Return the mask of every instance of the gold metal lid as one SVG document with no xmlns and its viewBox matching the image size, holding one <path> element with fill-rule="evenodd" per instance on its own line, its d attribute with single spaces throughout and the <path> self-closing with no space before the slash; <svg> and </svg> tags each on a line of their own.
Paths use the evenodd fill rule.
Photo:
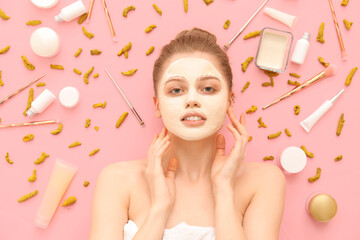
<svg viewBox="0 0 360 240">
<path fill-rule="evenodd" d="M 327 222 L 331 220 L 336 214 L 337 210 L 337 204 L 334 198 L 333 199 L 330 195 L 323 193 L 319 194 L 318 194 L 311 199 L 309 203 L 308 208 L 309 212 L 313 218 L 317 221 L 322 222 Z"/>
</svg>

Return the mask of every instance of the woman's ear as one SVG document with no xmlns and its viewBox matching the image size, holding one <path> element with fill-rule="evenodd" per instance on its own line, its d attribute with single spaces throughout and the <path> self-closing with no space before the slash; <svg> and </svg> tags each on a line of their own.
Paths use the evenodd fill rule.
<svg viewBox="0 0 360 240">
<path fill-rule="evenodd" d="M 153 99 L 155 107 L 155 115 L 158 119 L 159 118 L 161 117 L 161 113 L 159 109 L 159 104 L 158 99 L 154 96 L 153 95 Z"/>
</svg>

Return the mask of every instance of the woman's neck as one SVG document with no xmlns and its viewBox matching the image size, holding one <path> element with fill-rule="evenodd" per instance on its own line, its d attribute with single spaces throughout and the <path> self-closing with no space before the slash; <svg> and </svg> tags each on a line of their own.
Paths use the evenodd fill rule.
<svg viewBox="0 0 360 240">
<path fill-rule="evenodd" d="M 210 177 L 212 164 L 215 156 L 216 148 L 216 139 L 217 133 L 207 138 L 197 141 L 187 141 L 173 135 L 171 135 L 171 143 L 168 151 L 164 154 L 163 159 L 163 166 L 164 170 L 166 170 L 168 162 L 174 156 L 178 161 L 178 165 L 176 173 L 176 178 L 180 178 L 191 183 L 197 182 L 203 179 L 209 179 Z"/>
</svg>

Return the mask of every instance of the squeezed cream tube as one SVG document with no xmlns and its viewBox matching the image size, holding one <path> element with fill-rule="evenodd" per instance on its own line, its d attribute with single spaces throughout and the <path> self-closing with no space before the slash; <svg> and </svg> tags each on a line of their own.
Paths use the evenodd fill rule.
<svg viewBox="0 0 360 240">
<path fill-rule="evenodd" d="M 37 226 L 41 228 L 46 229 L 63 195 L 71 181 L 77 170 L 77 167 L 73 165 L 62 160 L 57 159 L 54 166 L 52 173 L 45 192 L 42 199 L 41 203 L 36 215 L 34 223 Z"/>
<path fill-rule="evenodd" d="M 265 7 L 263 11 L 265 14 L 277 20 L 291 28 L 292 28 L 295 26 L 297 19 L 297 17 L 283 12 L 269 7 Z"/>
</svg>

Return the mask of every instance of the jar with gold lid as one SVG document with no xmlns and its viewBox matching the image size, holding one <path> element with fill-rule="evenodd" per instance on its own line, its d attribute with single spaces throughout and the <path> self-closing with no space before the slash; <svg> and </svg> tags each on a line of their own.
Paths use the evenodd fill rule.
<svg viewBox="0 0 360 240">
<path fill-rule="evenodd" d="M 307 211 L 313 219 L 319 222 L 327 222 L 329 221 L 336 215 L 337 211 L 337 204 L 334 198 L 328 194 L 324 193 L 313 193 L 308 199 L 306 205 L 306 209 Z"/>
</svg>

